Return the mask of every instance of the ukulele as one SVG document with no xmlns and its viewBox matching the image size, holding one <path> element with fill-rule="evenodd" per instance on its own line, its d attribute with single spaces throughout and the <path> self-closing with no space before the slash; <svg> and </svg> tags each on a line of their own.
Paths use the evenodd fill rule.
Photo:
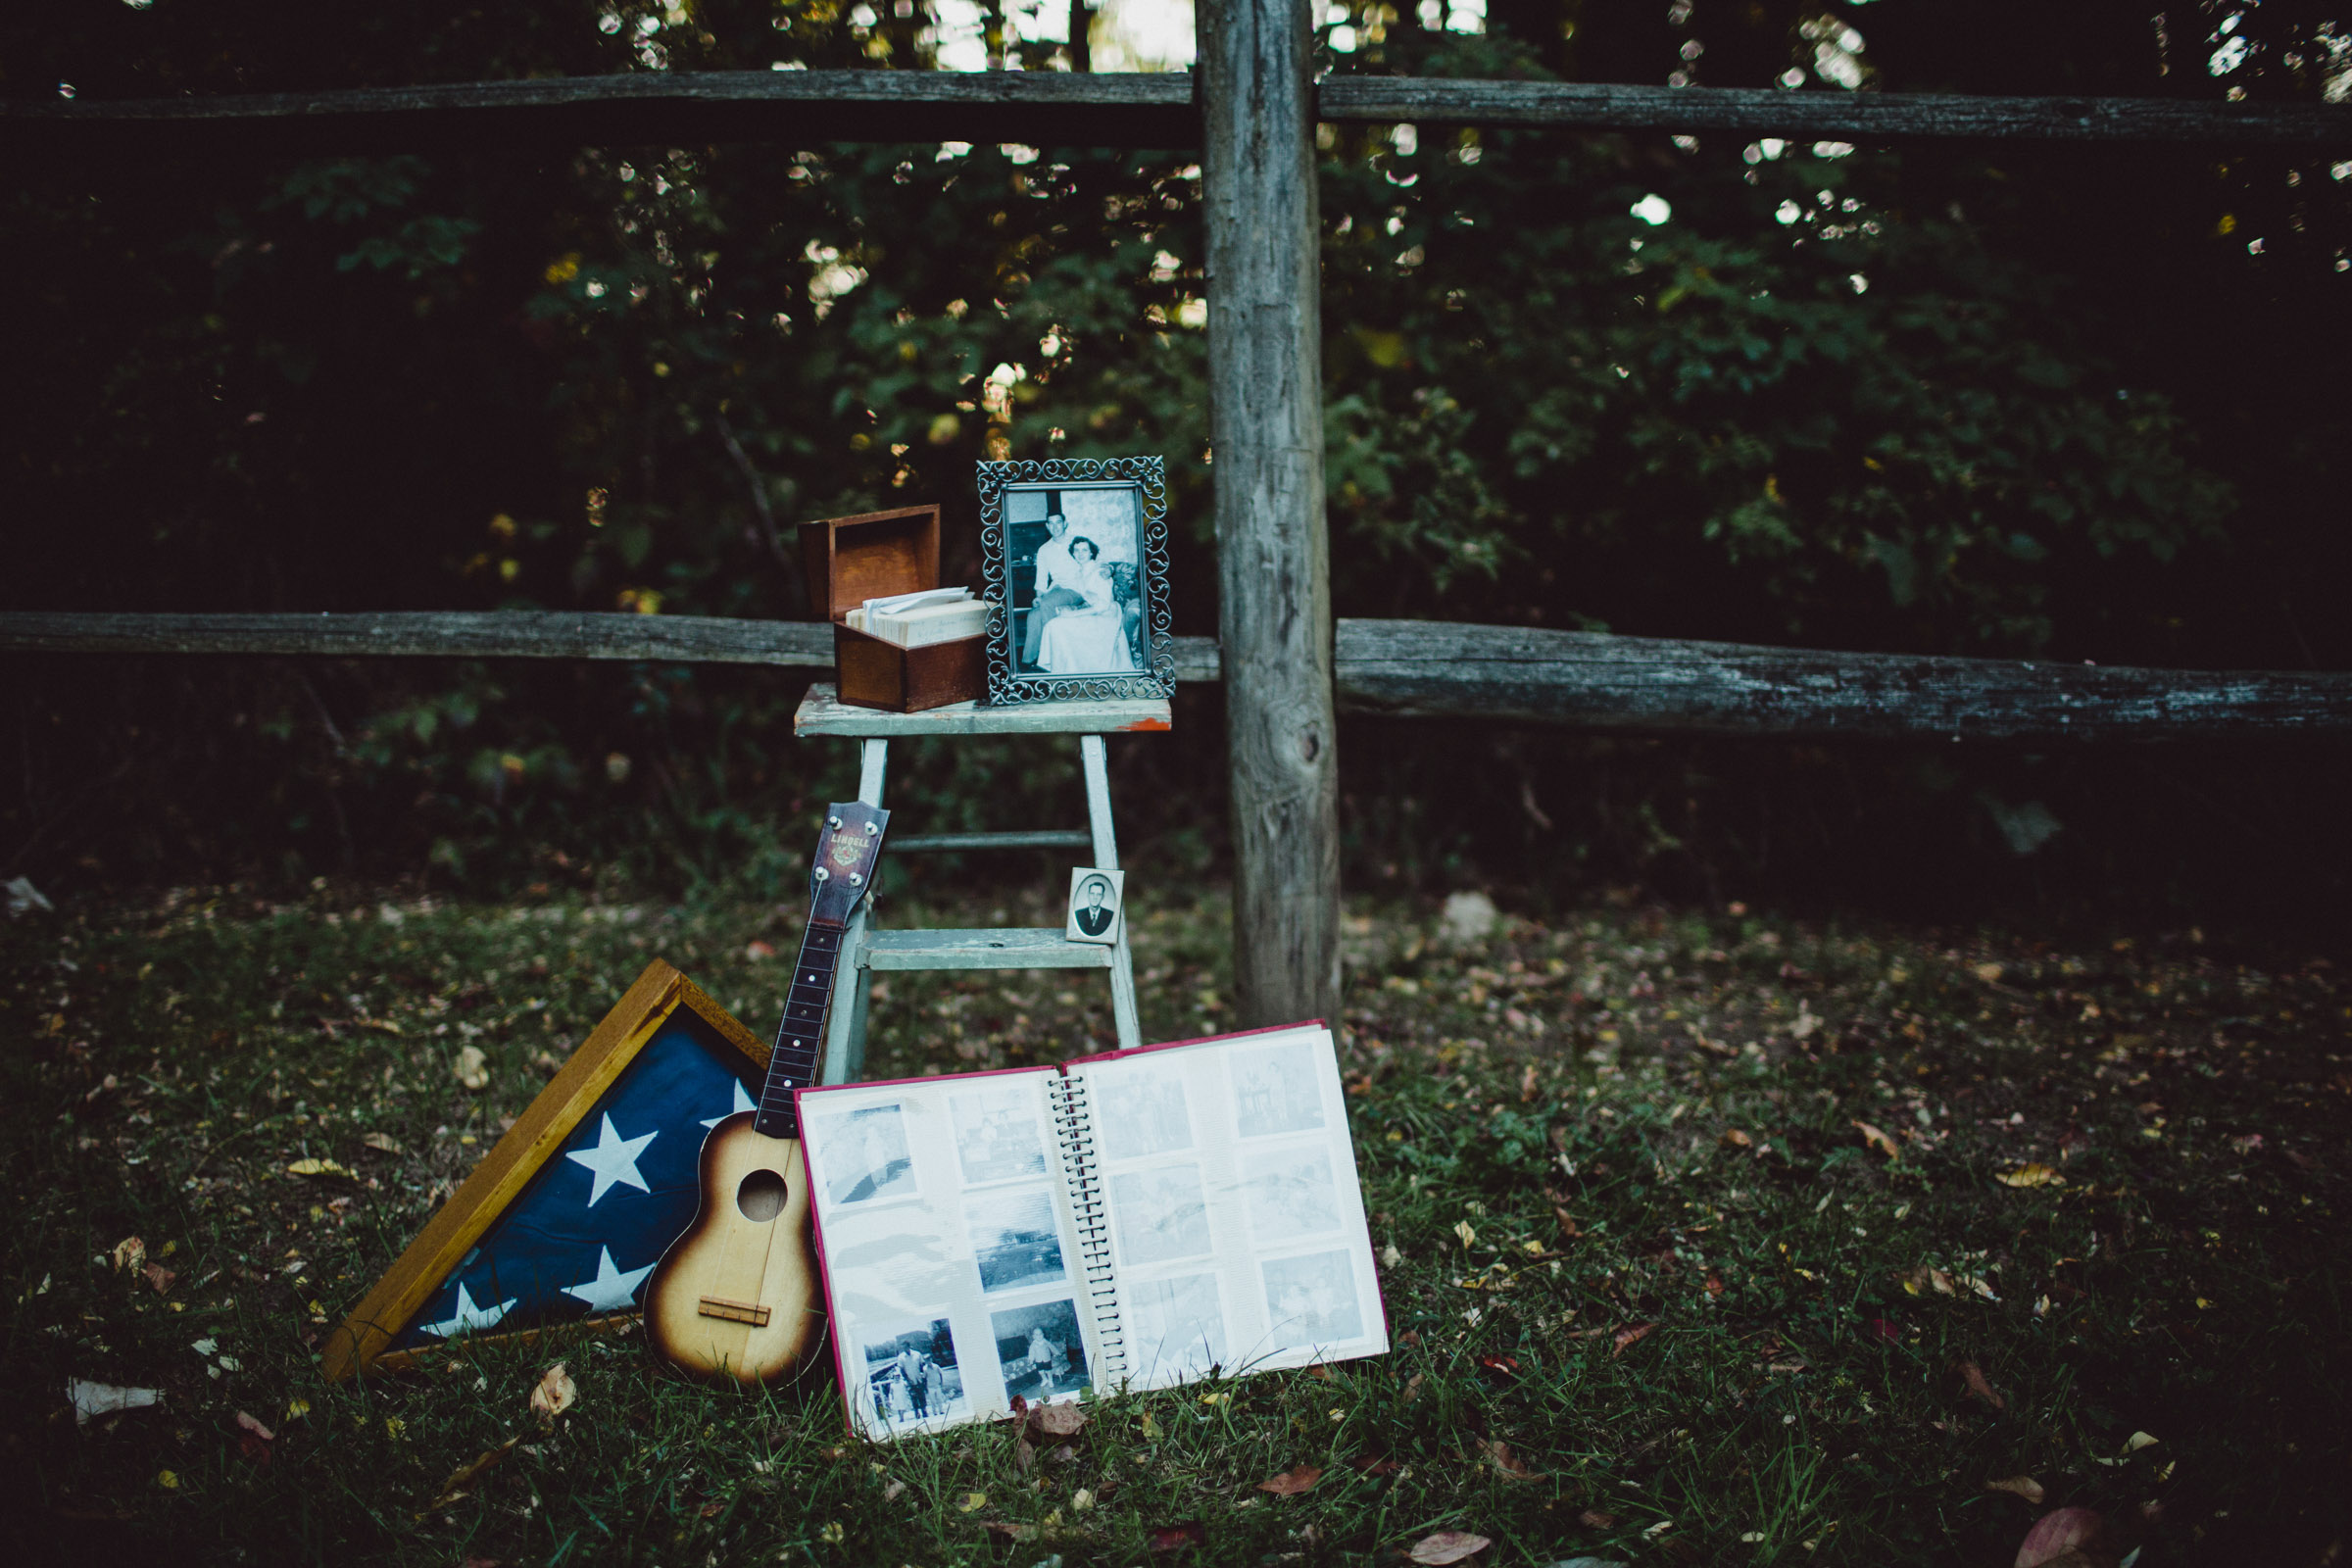
<svg viewBox="0 0 2352 1568">
<path fill-rule="evenodd" d="M 872 880 L 889 812 L 858 803 L 829 806 L 811 875 L 811 907 L 759 1106 L 720 1119 L 707 1137 L 699 1161 L 699 1208 L 694 1222 L 665 1251 L 646 1290 L 643 1321 L 655 1352 L 689 1374 L 755 1387 L 781 1381 L 808 1363 L 823 1338 L 823 1310 L 809 1236 L 810 1194 L 792 1092 L 812 1083 L 834 975 L 849 918 Z"/>
</svg>

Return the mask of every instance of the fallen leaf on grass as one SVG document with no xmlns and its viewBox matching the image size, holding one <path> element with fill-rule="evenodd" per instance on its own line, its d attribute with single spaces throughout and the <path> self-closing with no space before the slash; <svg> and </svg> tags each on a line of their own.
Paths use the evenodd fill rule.
<svg viewBox="0 0 2352 1568">
<path fill-rule="evenodd" d="M 2135 1430 L 2126 1442 L 2125 1448 L 2126 1453 L 2134 1452 L 2149 1446 L 2157 1446 L 2161 1440 L 2146 1432 Z"/>
<path fill-rule="evenodd" d="M 714 1499 L 702 1504 L 697 1511 L 698 1517 L 705 1519 L 716 1518 L 723 1511 L 726 1505 L 723 1499 Z"/>
<path fill-rule="evenodd" d="M 1619 1356 L 1629 1348 L 1650 1334 L 1656 1325 L 1652 1323 L 1637 1323 L 1618 1329 L 1613 1338 L 1612 1359 Z"/>
<path fill-rule="evenodd" d="M 298 1177 L 326 1177 L 330 1176 L 355 1177 L 357 1173 L 331 1158 L 324 1159 L 313 1157 L 292 1161 L 286 1168 L 287 1174 Z"/>
<path fill-rule="evenodd" d="M 1492 1543 L 1489 1538 L 1461 1532 L 1438 1532 L 1423 1539 L 1412 1546 L 1407 1554 L 1411 1561 L 1429 1568 L 1460 1562 L 1490 1546 Z"/>
<path fill-rule="evenodd" d="M 1986 1491 L 2012 1493 L 2032 1504 L 2039 1504 L 2045 1497 L 2044 1489 L 2038 1481 L 2027 1474 L 1986 1482 Z"/>
<path fill-rule="evenodd" d="M 2045 1163 L 2032 1162 L 2008 1171 L 1996 1173 L 1995 1180 L 2009 1187 L 2022 1189 L 2064 1184 L 2064 1179 L 2058 1171 Z"/>
<path fill-rule="evenodd" d="M 241 1410 L 236 1413 L 236 1424 L 242 1431 L 255 1437 L 265 1444 L 273 1441 L 274 1435 L 271 1429 L 247 1412 Z"/>
<path fill-rule="evenodd" d="M 1900 1343 L 1900 1330 L 1894 1323 L 1884 1318 L 1869 1318 L 1864 1321 L 1864 1328 L 1869 1335 L 1882 1343 L 1892 1345 Z"/>
<path fill-rule="evenodd" d="M 535 1386 L 529 1397 L 529 1409 L 545 1423 L 552 1424 L 555 1419 L 572 1406 L 577 1398 L 576 1385 L 567 1372 L 567 1363 L 560 1362 L 549 1368 Z"/>
<path fill-rule="evenodd" d="M 156 1263 L 149 1263 L 143 1271 L 143 1276 L 159 1296 L 165 1294 L 176 1277 L 175 1272 Z"/>
<path fill-rule="evenodd" d="M 2044 1515 L 2031 1528 L 2014 1560 L 2014 1568 L 2082 1568 L 2115 1564 L 2118 1555 L 2113 1548 L 2114 1537 L 2103 1515 L 2089 1508 L 2068 1507 Z"/>
<path fill-rule="evenodd" d="M 1465 1252 L 1475 1243 L 1476 1233 L 1473 1227 L 1466 1221 L 1459 1221 L 1452 1229 Z"/>
<path fill-rule="evenodd" d="M 1206 1545 L 1207 1534 L 1203 1525 L 1196 1521 L 1153 1529 L 1147 1534 L 1148 1550 L 1155 1555 L 1173 1553 L 1194 1545 Z"/>
<path fill-rule="evenodd" d="M 1579 1515 L 1579 1522 L 1589 1528 L 1598 1530 L 1607 1530 L 1613 1528 L 1616 1522 L 1615 1516 L 1605 1511 L 1597 1509 L 1585 1509 Z"/>
<path fill-rule="evenodd" d="M 468 1045 L 462 1049 L 453 1065 L 454 1074 L 465 1088 L 477 1092 L 486 1088 L 489 1080 L 485 1054 L 479 1047 Z"/>
<path fill-rule="evenodd" d="M 1086 1412 L 1074 1403 L 1033 1405 L 1028 1412 L 1028 1425 L 1042 1435 L 1059 1438 L 1075 1436 L 1083 1430 L 1089 1420 Z"/>
<path fill-rule="evenodd" d="M 1294 1495 L 1308 1491 L 1316 1485 L 1323 1473 L 1319 1468 L 1309 1465 L 1301 1465 L 1292 1470 L 1272 1477 L 1258 1484 L 1256 1490 L 1278 1495 Z"/>
<path fill-rule="evenodd" d="M 1720 1147 L 1728 1149 L 1748 1149 L 1753 1147 L 1754 1140 L 1748 1133 L 1737 1128 L 1728 1128 L 1720 1134 L 1717 1141 Z"/>
<path fill-rule="evenodd" d="M 1492 1440 L 1481 1445 L 1497 1470 L 1509 1479 L 1522 1480 L 1535 1479 L 1536 1473 L 1514 1454 L 1506 1444 L 1500 1440 Z"/>
<path fill-rule="evenodd" d="M 1972 1360 L 1961 1360 L 1955 1368 L 1963 1379 L 1970 1394 L 1982 1399 L 1996 1410 L 2005 1410 L 2005 1400 L 1989 1384 L 1981 1368 Z"/>
<path fill-rule="evenodd" d="M 1003 1521 L 982 1521 L 982 1528 L 1014 1543 L 1026 1543 L 1035 1540 L 1039 1533 L 1038 1526 Z"/>
<path fill-rule="evenodd" d="M 894 1478 L 886 1487 L 882 1497 L 886 1503 L 894 1501 L 907 1491 L 907 1484 L 902 1479 Z"/>
<path fill-rule="evenodd" d="M 980 1492 L 969 1492 L 959 1495 L 956 1500 L 956 1505 L 958 1511 L 966 1513 L 973 1512 L 987 1504 L 987 1494 Z"/>
<path fill-rule="evenodd" d="M 403 1147 L 395 1140 L 385 1133 L 372 1131 L 364 1135 L 362 1142 L 365 1147 L 380 1152 L 397 1155 L 405 1152 Z"/>
<path fill-rule="evenodd" d="M 1507 1355 L 1487 1353 L 1476 1356 L 1477 1362 L 1483 1369 L 1508 1379 L 1516 1379 L 1520 1374 L 1520 1365 L 1515 1358 Z"/>
<path fill-rule="evenodd" d="M 117 1386 L 79 1379 L 70 1379 L 67 1390 L 78 1425 L 85 1425 L 94 1416 L 159 1405 L 164 1396 L 156 1389 Z"/>
<path fill-rule="evenodd" d="M 140 1237 L 133 1235 L 119 1242 L 112 1250 L 111 1255 L 114 1268 L 119 1272 L 126 1269 L 137 1270 L 143 1266 L 146 1254 L 145 1245 Z"/>
<path fill-rule="evenodd" d="M 485 1450 L 470 1462 L 452 1472 L 443 1484 L 440 1494 L 423 1509 L 419 1517 L 448 1507 L 466 1496 L 475 1483 L 503 1460 L 520 1441 L 518 1437 L 509 1439 L 506 1443 Z"/>
<path fill-rule="evenodd" d="M 1885 1153 L 1890 1160 L 1899 1158 L 1899 1146 L 1883 1130 L 1865 1121 L 1856 1120 L 1851 1123 L 1861 1134 L 1867 1147 Z"/>
<path fill-rule="evenodd" d="M 1711 1298 L 1720 1298 L 1725 1292 L 1726 1286 L 1718 1271 L 1710 1269 L 1703 1282 L 1705 1293 Z"/>
<path fill-rule="evenodd" d="M 1577 1222 L 1569 1211 L 1563 1206 L 1554 1205 L 1553 1211 L 1563 1237 L 1569 1240 L 1578 1239 L 1582 1234 Z"/>
<path fill-rule="evenodd" d="M 1414 1373 L 1407 1381 L 1401 1395 L 1401 1402 L 1409 1404 L 1418 1397 L 1425 1379 L 1424 1374 Z"/>
<path fill-rule="evenodd" d="M 1352 1466 L 1360 1473 L 1368 1477 L 1379 1477 L 1396 1473 L 1402 1466 L 1396 1461 L 1384 1453 L 1364 1456 L 1352 1461 Z"/>
</svg>

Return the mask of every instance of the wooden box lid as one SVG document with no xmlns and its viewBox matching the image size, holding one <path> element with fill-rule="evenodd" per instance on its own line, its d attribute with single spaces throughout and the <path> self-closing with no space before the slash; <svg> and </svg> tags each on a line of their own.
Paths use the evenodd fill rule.
<svg viewBox="0 0 2352 1568">
<path fill-rule="evenodd" d="M 811 606 L 835 621 L 868 599 L 926 590 L 940 585 L 940 508 L 936 504 L 800 523 L 799 529 L 804 569 Z"/>
</svg>

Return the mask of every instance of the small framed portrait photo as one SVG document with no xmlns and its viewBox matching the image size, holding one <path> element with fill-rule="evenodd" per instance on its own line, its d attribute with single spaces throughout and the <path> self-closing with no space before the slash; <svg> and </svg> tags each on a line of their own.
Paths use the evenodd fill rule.
<svg viewBox="0 0 2352 1568">
<path fill-rule="evenodd" d="M 984 462 L 979 466 L 985 597 L 991 602 L 988 699 L 991 704 L 1168 697 L 1174 688 L 1174 653 L 1169 631 L 1164 465 L 1157 456 L 1118 459 Z"/>
<path fill-rule="evenodd" d="M 1071 871 L 1071 885 L 1064 936 L 1073 942 L 1112 945 L 1118 940 L 1123 909 L 1123 870 L 1078 866 Z"/>
</svg>

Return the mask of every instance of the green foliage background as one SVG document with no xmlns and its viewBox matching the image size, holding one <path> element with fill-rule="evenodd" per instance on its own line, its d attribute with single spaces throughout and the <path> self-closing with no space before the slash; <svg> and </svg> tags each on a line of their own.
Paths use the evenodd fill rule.
<svg viewBox="0 0 2352 1568">
<path fill-rule="evenodd" d="M 1325 127 L 1322 200 L 1331 515 L 1339 611 L 1825 646 L 2208 665 L 2342 667 L 2343 492 L 2346 165 L 2311 155 L 2019 145 L 1871 149 L 1424 127 Z M 227 610 L 568 608 L 761 616 L 806 614 L 791 540 L 797 521 L 913 500 L 948 507 L 951 580 L 977 578 L 970 465 L 984 455 L 1164 453 L 1172 474 L 1178 630 L 1214 631 L 1196 154 L 985 146 L 548 148 L 473 145 L 368 158 L 178 151 L 20 161 L 8 192 L 12 608 Z M 799 682 L 736 669 L 92 662 L 22 661 L 8 687 L 21 760 L 0 803 L 9 868 L 52 879 L 368 871 L 476 881 L 623 869 L 666 880 L 789 873 L 808 806 L 849 786 L 845 758 L 789 740 Z M 1343 749 L 1354 878 L 1643 878 L 1698 891 L 2100 895 L 2335 899 L 2346 858 L 2312 753 L 2048 758 L 1632 743 L 1352 724 Z M 1326 13 L 1333 70 L 1862 89 L 2321 97 L 2352 81 L 2352 34 L 2329 4 L 2029 7 L 1495 0 L 1482 33 L 1361 3 Z M 7 95 L 144 96 L 662 69 L 926 68 L 934 19 L 809 3 L 545 6 L 490 15 L 409 4 L 289 22 L 269 6 L 157 0 L 44 13 L 0 67 Z M 1188 693 L 1174 740 L 1131 743 L 1119 760 L 1123 811 L 1170 865 L 1213 871 L 1220 842 L 1216 698 Z M 895 800 L 930 826 L 1026 825 L 1077 809 L 1073 769 L 1050 749 L 961 747 L 904 758 Z M 2030 856 L 2013 855 L 2030 807 L 2065 828 Z M 1034 70 L 1069 62 L 1000 30 L 993 44 Z"/>
</svg>

